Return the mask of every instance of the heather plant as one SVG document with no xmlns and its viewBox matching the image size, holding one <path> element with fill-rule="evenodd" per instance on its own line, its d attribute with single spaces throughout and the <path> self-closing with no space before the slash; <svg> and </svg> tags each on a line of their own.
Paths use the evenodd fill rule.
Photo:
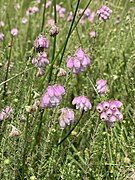
<svg viewBox="0 0 135 180">
<path fill-rule="evenodd" d="M 89 0 L 72 0 L 63 1 L 47 0 L 17 1 L 1 0 L 0 3 L 0 116 L 0 180 L 7 180 L 11 179 L 22 180 L 28 179 L 33 180 L 60 179 L 67 180 L 94 179 L 98 180 L 107 179 L 116 179 L 123 180 L 135 178 L 135 143 L 134 139 L 135 115 L 135 79 L 134 75 L 135 67 L 135 46 L 134 42 L 135 36 L 134 32 L 135 28 L 135 6 L 134 1 L 130 0 L 125 1 L 111 0 L 107 1 Z"/>
</svg>

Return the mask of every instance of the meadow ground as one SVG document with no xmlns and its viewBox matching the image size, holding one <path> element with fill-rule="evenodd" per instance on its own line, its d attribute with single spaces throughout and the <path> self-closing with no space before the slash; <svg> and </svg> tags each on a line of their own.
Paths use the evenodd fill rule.
<svg viewBox="0 0 135 180">
<path fill-rule="evenodd" d="M 38 0 L 0 0 L 0 180 L 55 180 L 59 179 L 68 180 L 105 180 L 135 180 L 135 74 L 135 4 L 134 0 L 110 0 L 106 1 L 96 0 L 60 0 L 56 1 Z"/>
</svg>

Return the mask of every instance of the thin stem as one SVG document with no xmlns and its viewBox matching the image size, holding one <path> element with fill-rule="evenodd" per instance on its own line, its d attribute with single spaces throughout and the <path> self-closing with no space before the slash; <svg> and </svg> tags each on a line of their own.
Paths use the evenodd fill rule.
<svg viewBox="0 0 135 180">
<path fill-rule="evenodd" d="M 46 0 L 44 0 L 44 4 L 43 8 L 44 8 L 43 12 L 42 19 L 41 32 L 42 33 L 44 27 L 45 21 L 45 15 L 46 9 L 45 4 L 46 6 Z"/>
<path fill-rule="evenodd" d="M 110 141 L 108 129 L 107 125 L 105 125 L 106 132 L 107 136 L 107 141 L 109 154 L 109 159 L 110 169 L 110 173 L 114 171 L 112 171 L 112 167 L 113 159 L 112 161 L 113 157 L 112 159 L 112 153 Z"/>
<path fill-rule="evenodd" d="M 60 66 L 62 62 L 63 57 L 67 46 L 68 41 L 70 37 L 72 30 L 75 20 L 78 9 L 79 8 L 80 0 L 78 0 L 75 11 L 73 19 L 68 33 L 64 47 L 62 53 L 60 60 L 58 65 Z"/>
<path fill-rule="evenodd" d="M 6 82 L 8 78 L 9 69 L 11 60 L 11 56 L 13 43 L 13 37 L 12 35 L 11 41 L 11 45 L 9 54 L 7 66 L 5 78 L 4 83 L 5 81 L 4 86 L 3 98 L 5 98 L 6 92 L 7 88 L 6 90 L 7 84 Z"/>
<path fill-rule="evenodd" d="M 99 98 L 100 96 L 97 91 L 93 83 L 90 78 L 90 73 L 88 71 L 88 79 L 93 88 L 96 93 Z"/>
<path fill-rule="evenodd" d="M 52 58 L 51 62 L 50 71 L 48 81 L 49 84 L 50 82 L 52 77 L 53 67 L 55 61 L 54 60 L 56 48 L 56 36 L 54 37 L 53 46 Z M 56 0 L 53 0 L 54 10 L 54 15 L 55 25 L 57 22 L 57 18 L 56 5 Z"/>
<path fill-rule="evenodd" d="M 78 124 L 82 118 L 84 113 L 84 111 L 82 111 L 81 115 L 77 122 L 76 123 L 73 127 L 68 133 L 57 145 L 58 146 L 62 144 L 69 136 Z"/>
</svg>

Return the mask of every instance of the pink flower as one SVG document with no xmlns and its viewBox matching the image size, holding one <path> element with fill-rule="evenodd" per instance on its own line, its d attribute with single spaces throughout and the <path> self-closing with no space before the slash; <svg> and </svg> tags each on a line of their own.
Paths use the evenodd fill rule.
<svg viewBox="0 0 135 180">
<path fill-rule="evenodd" d="M 74 13 L 70 12 L 68 17 L 67 20 L 69 22 L 73 20 L 73 14 Z"/>
<path fill-rule="evenodd" d="M 110 13 L 111 15 L 112 11 L 109 7 L 105 6 L 102 6 L 97 12 L 99 19 L 103 19 L 101 20 L 105 21 L 110 18 Z"/>
<path fill-rule="evenodd" d="M 12 117 L 13 109 L 9 106 L 8 106 L 0 112 L 0 121 L 4 120 L 5 119 L 10 119 Z"/>
<path fill-rule="evenodd" d="M 37 51 L 39 52 L 45 50 L 43 49 L 48 49 L 49 47 L 49 42 L 43 35 L 39 35 L 39 37 L 35 40 L 34 45 Z"/>
<path fill-rule="evenodd" d="M 68 68 L 73 70 L 73 73 L 78 74 L 81 72 L 85 71 L 87 66 L 91 65 L 90 64 L 90 59 L 86 53 L 85 55 L 85 52 L 80 48 L 78 49 L 77 50 L 75 54 L 75 56 L 71 57 L 68 58 L 67 65 Z"/>
<path fill-rule="evenodd" d="M 48 1 L 47 2 L 45 6 L 47 9 L 50 5 L 51 7 L 51 1 L 50 0 Z"/>
<path fill-rule="evenodd" d="M 94 31 L 90 32 L 89 34 L 91 38 L 95 38 L 96 36 L 96 32 Z"/>
<path fill-rule="evenodd" d="M 100 81 L 99 79 L 96 83 L 96 89 L 98 92 L 98 94 L 99 92 L 101 96 L 105 95 L 106 93 L 109 89 L 107 85 L 106 86 L 107 81 L 102 79 Z"/>
<path fill-rule="evenodd" d="M 11 30 L 11 34 L 14 36 L 17 36 L 18 34 L 18 29 L 14 28 Z"/>
<path fill-rule="evenodd" d="M 58 106 L 60 103 L 62 99 L 62 95 L 66 92 L 65 91 L 64 87 L 59 84 L 56 84 L 52 86 L 48 86 L 47 90 L 46 91 L 43 95 L 41 99 L 40 107 L 42 108 L 46 108 L 49 107 L 47 108 Z"/>
<path fill-rule="evenodd" d="M 92 23 L 93 23 L 95 15 L 95 13 L 93 11 L 88 18 L 88 20 Z"/>
<path fill-rule="evenodd" d="M 86 110 L 91 109 L 92 106 L 89 100 L 86 96 L 77 96 L 79 97 L 75 97 L 72 102 L 73 105 L 76 105 L 76 109 L 80 109 L 80 111 L 85 110 L 83 111 L 88 111 Z"/>
<path fill-rule="evenodd" d="M 61 19 L 62 18 L 65 16 L 66 10 L 65 8 L 61 7 L 59 11 L 59 15 Z"/>
<path fill-rule="evenodd" d="M 97 105 L 96 110 L 97 108 L 98 113 L 100 113 L 100 118 L 101 120 L 106 122 L 106 124 L 110 127 L 114 127 L 114 123 L 123 119 L 123 115 L 122 114 L 118 109 L 119 108 L 123 105 L 122 104 L 120 101 L 116 100 L 112 101 L 108 101 L 108 102 L 106 101 Z"/>
<path fill-rule="evenodd" d="M 69 125 L 74 123 L 74 111 L 72 109 L 66 108 L 62 108 L 61 110 L 62 112 L 59 118 L 59 122 L 61 129 L 64 129 L 67 123 L 68 126 Z"/>
</svg>

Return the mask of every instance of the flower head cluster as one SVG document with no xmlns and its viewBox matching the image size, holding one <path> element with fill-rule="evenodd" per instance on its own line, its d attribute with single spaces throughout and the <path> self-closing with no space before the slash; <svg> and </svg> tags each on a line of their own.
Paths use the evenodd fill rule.
<svg viewBox="0 0 135 180">
<path fill-rule="evenodd" d="M 38 52 L 43 51 L 45 50 L 43 49 L 48 49 L 49 47 L 49 42 L 43 35 L 39 35 L 39 37 L 35 40 L 34 45 L 34 46 Z"/>
<path fill-rule="evenodd" d="M 96 36 L 96 32 L 94 31 L 90 32 L 89 34 L 91 38 L 95 38 Z"/>
<path fill-rule="evenodd" d="M 57 4 L 56 5 L 56 10 L 59 14 L 59 17 L 62 18 L 65 16 L 66 10 L 65 8 Z"/>
<path fill-rule="evenodd" d="M 50 32 L 50 36 L 55 37 L 59 32 L 59 28 L 55 25 L 57 24 L 53 24 L 51 27 L 49 34 Z"/>
<path fill-rule="evenodd" d="M 70 22 L 73 20 L 73 14 L 71 10 L 68 16 L 67 21 Z"/>
<path fill-rule="evenodd" d="M 97 12 L 99 19 L 103 20 L 104 21 L 105 21 L 110 18 L 110 14 L 112 13 L 112 10 L 108 7 L 104 5 L 104 6 L 101 7 Z"/>
<path fill-rule="evenodd" d="M 62 108 L 61 110 L 62 112 L 59 118 L 59 122 L 61 129 L 64 129 L 67 123 L 68 126 L 69 125 L 74 123 L 74 111 L 72 109 L 66 108 Z"/>
<path fill-rule="evenodd" d="M 82 18 L 81 16 L 80 23 L 84 24 L 82 23 L 86 22 L 84 21 L 88 19 L 91 23 L 92 22 L 94 21 L 95 14 L 96 13 L 92 12 L 91 11 L 88 7 L 84 12 L 84 14 L 82 9 L 81 9 L 79 14 L 81 15 L 83 12 Z"/>
<path fill-rule="evenodd" d="M 92 106 L 89 100 L 86 96 L 77 96 L 79 97 L 75 97 L 72 102 L 73 105 L 76 105 L 76 109 L 80 109 L 80 111 L 85 110 L 83 111 L 88 111 L 86 110 L 91 109 Z"/>
<path fill-rule="evenodd" d="M 35 14 L 39 11 L 39 8 L 35 6 L 33 7 L 29 7 L 27 11 L 26 10 L 26 14 L 27 16 Z"/>
<path fill-rule="evenodd" d="M 105 121 L 108 125 L 110 127 L 114 127 L 114 123 L 123 119 L 123 115 L 122 114 L 119 110 L 119 108 L 123 107 L 122 106 L 122 103 L 121 102 L 117 100 L 112 100 L 114 101 L 108 101 L 108 102 L 106 101 L 100 104 L 98 104 L 96 108 L 100 115 L 100 119 L 103 121 Z"/>
<path fill-rule="evenodd" d="M 68 68 L 73 70 L 73 73 L 78 74 L 81 72 L 85 71 L 87 66 L 91 65 L 90 64 L 90 59 L 86 53 L 81 49 L 83 48 L 79 48 L 79 50 L 78 48 L 75 54 L 75 56 L 71 57 L 68 58 L 67 65 Z"/>
<path fill-rule="evenodd" d="M 13 36 L 17 36 L 18 34 L 18 29 L 14 28 L 11 30 L 12 37 Z"/>
<path fill-rule="evenodd" d="M 8 106 L 0 112 L 0 121 L 4 120 L 5 119 L 10 119 L 12 117 L 13 109 L 9 106 Z"/>
<path fill-rule="evenodd" d="M 40 67 L 42 67 L 48 64 L 49 64 L 49 60 L 48 60 L 46 52 L 40 52 L 42 53 L 38 53 L 38 58 L 37 59 L 35 58 L 32 59 L 32 63 L 37 66 Z"/>
<path fill-rule="evenodd" d="M 56 84 L 52 86 L 48 86 L 47 90 L 46 91 L 43 95 L 41 99 L 40 107 L 43 108 L 47 108 L 47 107 L 49 108 L 54 107 L 60 104 L 60 103 L 62 99 L 62 95 L 66 92 L 65 91 L 64 87 L 59 84 Z"/>
<path fill-rule="evenodd" d="M 4 39 L 4 34 L 2 33 L 0 33 L 0 41 L 3 41 Z"/>
<path fill-rule="evenodd" d="M 45 8 L 49 8 L 47 7 L 51 6 L 52 2 L 50 0 L 46 2 L 45 7 Z"/>
<path fill-rule="evenodd" d="M 107 81 L 102 79 L 100 81 L 99 79 L 96 83 L 96 89 L 98 93 L 100 93 L 101 96 L 105 95 L 106 93 L 109 89 L 107 85 L 106 86 Z"/>
<path fill-rule="evenodd" d="M 32 60 L 32 64 L 33 64 L 37 67 L 38 67 L 37 77 L 38 76 L 43 76 L 45 73 L 45 71 L 44 68 L 47 67 L 45 66 L 49 64 L 49 60 L 48 60 L 46 52 L 41 52 L 39 53 L 38 54 L 38 58 L 33 58 Z"/>
</svg>

